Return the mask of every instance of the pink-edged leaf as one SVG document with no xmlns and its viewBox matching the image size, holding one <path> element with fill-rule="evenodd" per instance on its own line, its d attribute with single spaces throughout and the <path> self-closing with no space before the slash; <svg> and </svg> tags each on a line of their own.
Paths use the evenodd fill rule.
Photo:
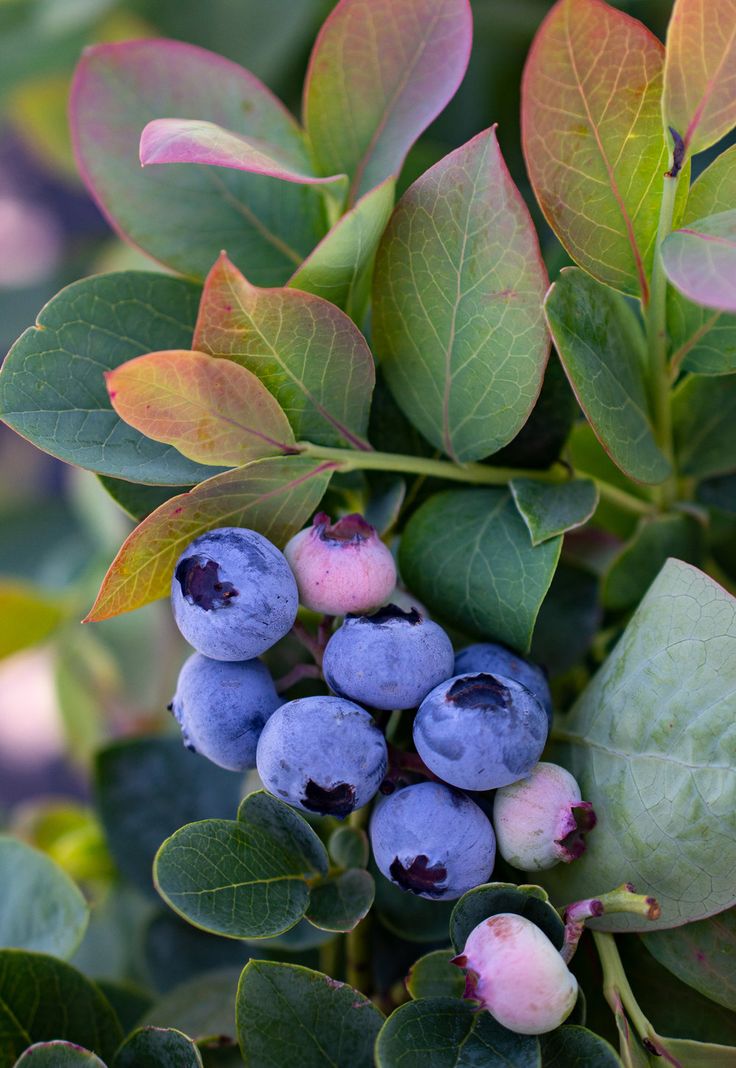
<svg viewBox="0 0 736 1068">
<path fill-rule="evenodd" d="M 600 0 L 560 0 L 548 14 L 536 36 L 526 64 L 522 87 L 522 130 L 525 159 L 533 188 L 545 217 L 573 259 L 597 279 L 625 293 L 648 299 L 649 279 L 655 245 L 663 177 L 669 154 L 662 133 L 660 108 L 664 47 L 641 23 Z M 680 181 L 680 197 L 687 196 L 687 181 Z"/>
<path fill-rule="evenodd" d="M 175 563 L 184 548 L 195 538 L 209 530 L 221 526 L 241 526 L 257 530 L 276 544 L 283 545 L 304 523 L 317 506 L 337 465 L 317 462 L 298 456 L 261 459 L 243 467 L 214 476 L 188 492 L 170 499 L 153 512 L 134 530 L 123 544 L 104 579 L 96 600 L 85 622 L 100 621 L 137 608 L 168 594 Z"/>
<path fill-rule="evenodd" d="M 323 445 L 349 445 L 366 449 L 365 435 L 375 377 L 373 358 L 362 334 L 346 314 L 320 297 L 291 288 L 261 289 L 251 285 L 223 253 L 209 274 L 203 293 L 192 347 L 198 351 L 232 360 L 255 374 L 272 393 L 287 416 L 297 438 Z"/>
<path fill-rule="evenodd" d="M 139 150 L 140 161 L 143 166 L 154 164 L 189 163 L 217 166 L 250 172 L 300 184 L 345 186 L 348 182 L 345 174 L 321 177 L 295 169 L 275 146 L 256 138 L 246 137 L 209 121 L 173 118 L 154 119 L 147 124 L 141 135 Z"/>
<path fill-rule="evenodd" d="M 326 299 L 346 311 L 358 321 L 370 288 L 370 268 L 379 242 L 391 215 L 394 202 L 395 181 L 389 178 L 359 199 L 351 210 L 345 213 L 289 280 L 289 287 L 313 293 Z"/>
<path fill-rule="evenodd" d="M 374 283 L 373 336 L 392 395 L 409 419 L 432 444 L 460 462 L 486 457 L 508 443 L 524 425 L 538 395 L 550 347 L 543 311 L 543 299 L 549 283 L 527 207 L 507 171 L 494 129 L 483 132 L 441 160 L 412 185 L 399 202 L 378 251 Z"/>
<path fill-rule="evenodd" d="M 736 314 L 736 210 L 729 210 L 695 221 L 668 236 L 662 246 L 662 258 L 665 271 L 670 281 L 684 296 L 700 305 Z"/>
<path fill-rule="evenodd" d="M 455 94 L 467 67 L 472 39 L 472 18 L 469 0 L 340 0 L 325 22 L 314 46 L 305 85 L 304 120 L 318 164 L 323 173 L 347 172 L 351 177 L 350 203 L 399 170 L 410 147 Z"/>
<path fill-rule="evenodd" d="M 200 463 L 218 466 L 240 466 L 261 457 L 294 452 L 295 439 L 288 420 L 273 396 L 252 373 L 237 364 L 193 351 L 169 350 L 145 355 L 127 362 L 105 375 L 112 406 L 122 419 L 150 438 L 173 445 L 185 456 Z"/>
<path fill-rule="evenodd" d="M 292 182 L 282 183 L 263 173 L 175 164 L 165 167 L 140 167 L 139 154 L 140 133 L 150 121 L 178 114 L 216 124 L 246 138 L 270 144 L 280 163 L 296 173 L 310 175 L 312 167 L 302 130 L 280 102 L 253 75 L 236 64 L 204 49 L 171 40 L 139 40 L 95 46 L 85 52 L 76 71 L 70 97 L 70 121 L 78 166 L 88 188 L 113 227 L 129 241 L 182 274 L 202 279 L 224 246 L 255 281 L 267 285 L 284 284 L 325 232 L 323 195 L 318 188 Z"/>
<path fill-rule="evenodd" d="M 713 145 L 736 125 L 736 0 L 675 0 L 667 36 L 663 102 L 664 125 L 676 129 L 684 141 L 687 152 L 697 153 Z"/>
</svg>

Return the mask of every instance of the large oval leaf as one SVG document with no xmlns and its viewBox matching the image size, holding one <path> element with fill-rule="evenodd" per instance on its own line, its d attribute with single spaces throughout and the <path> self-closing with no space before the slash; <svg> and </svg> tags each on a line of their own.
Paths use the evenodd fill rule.
<svg viewBox="0 0 736 1068">
<path fill-rule="evenodd" d="M 525 917 L 537 925 L 553 943 L 558 950 L 562 948 L 564 937 L 564 925 L 559 915 L 549 902 L 548 895 L 541 887 L 534 885 L 518 885 L 496 882 L 476 887 L 462 896 L 454 906 L 450 922 L 450 936 L 456 951 L 461 952 L 471 931 L 488 917 L 501 913 L 514 913 Z"/>
<path fill-rule="evenodd" d="M 716 913 L 736 903 L 736 744 L 734 730 L 736 702 L 736 601 L 704 573 L 680 561 L 670 560 L 652 585 L 609 658 L 577 702 L 560 732 L 559 760 L 577 777 L 583 796 L 592 803 L 599 817 L 595 832 L 588 837 L 586 853 L 573 864 L 542 873 L 541 881 L 553 890 L 557 900 L 579 900 L 630 880 L 640 893 L 655 895 L 662 909 L 659 927 L 672 927 Z M 606 916 L 594 923 L 606 929 L 651 929 L 653 922 L 636 917 Z"/>
<path fill-rule="evenodd" d="M 552 538 L 537 546 L 531 546 L 529 533 L 513 502 L 510 492 L 500 489 L 472 490 L 446 491 L 435 495 L 418 509 L 405 529 L 400 545 L 400 569 L 405 582 L 439 619 L 444 619 L 465 634 L 502 641 L 522 651 L 528 650 L 537 613 L 552 580 L 561 550 L 561 537 Z"/>
<path fill-rule="evenodd" d="M 522 129 L 525 159 L 534 191 L 547 220 L 574 260 L 595 277 L 621 291 L 647 299 L 660 204 L 662 176 L 667 168 L 667 149 L 662 132 L 660 108 L 664 47 L 641 23 L 599 0 L 558 0 L 539 30 L 526 63 L 522 88 Z M 682 196 L 686 196 L 686 182 L 681 182 Z"/>
<path fill-rule="evenodd" d="M 663 101 L 664 126 L 675 128 L 683 139 L 687 152 L 697 153 L 717 143 L 736 123 L 736 0 L 675 0 L 667 35 Z"/>
<path fill-rule="evenodd" d="M 646 350 L 643 332 L 634 312 L 622 297 L 575 268 L 565 268 L 551 288 L 545 302 L 546 315 L 553 338 L 569 380 L 595 434 L 611 458 L 624 473 L 640 482 L 655 483 L 663 481 L 670 472 L 670 465 L 655 440 L 644 373 L 646 362 Z"/>
<path fill-rule="evenodd" d="M 622 1061 L 608 1042 L 582 1026 L 568 1025 L 540 1037 L 544 1068 L 622 1068 Z"/>
<path fill-rule="evenodd" d="M 207 480 L 186 494 L 172 498 L 150 514 L 125 541 L 106 576 L 86 621 L 98 621 L 134 609 L 168 594 L 175 563 L 183 549 L 197 536 L 216 527 L 230 525 L 255 529 L 272 541 L 282 545 L 299 529 L 318 504 L 337 465 L 329 463 L 318 464 L 297 456 L 264 459 Z"/>
<path fill-rule="evenodd" d="M 200 294 L 199 288 L 187 282 L 153 273 L 130 271 L 83 279 L 62 290 L 40 311 L 36 326 L 28 329 L 10 350 L 0 373 L 0 418 L 40 448 L 67 462 L 105 474 L 141 482 L 188 485 L 207 477 L 212 471 L 183 457 L 171 446 L 152 441 L 121 421 L 110 405 L 103 374 L 136 356 L 159 349 L 190 347 Z"/>
<path fill-rule="evenodd" d="M 308 880 L 327 875 L 328 859 L 323 845 L 304 819 L 286 805 L 267 794 L 261 792 L 249 795 L 242 804 L 237 821 L 208 819 L 182 827 L 163 843 L 154 861 L 154 880 L 159 893 L 174 910 L 197 927 L 232 938 L 260 938 L 276 935 L 293 927 L 303 916 L 309 900 Z"/>
<path fill-rule="evenodd" d="M 401 5 L 389 0 L 341 0 L 324 23 L 313 50 L 304 90 L 304 121 L 322 174 L 347 173 L 351 176 L 350 204 L 388 177 L 397 174 L 411 145 L 455 94 L 468 64 L 472 34 L 472 17 L 468 0 L 402 0 Z"/>
<path fill-rule="evenodd" d="M 192 347 L 205 353 L 230 359 L 257 375 L 283 408 L 297 437 L 324 445 L 349 445 L 363 449 L 375 376 L 373 360 L 363 335 L 344 313 L 320 297 L 293 289 L 259 289 L 249 283 L 223 253 L 207 277 Z"/>
<path fill-rule="evenodd" d="M 670 282 L 687 298 L 698 304 L 721 311 L 736 313 L 736 210 L 729 210 L 697 220 L 669 235 L 662 244 L 662 263 Z"/>
<path fill-rule="evenodd" d="M 54 1040 L 47 1042 L 37 1043 L 31 1046 L 18 1058 L 13 1068 L 105 1068 L 104 1062 L 93 1053 L 76 1044 L 61 1040 Z"/>
<path fill-rule="evenodd" d="M 732 908 L 715 916 L 671 930 L 654 932 L 643 936 L 644 944 L 656 960 L 680 979 L 710 999 L 736 1012 L 736 909 Z"/>
<path fill-rule="evenodd" d="M 456 998 L 438 997 L 413 1001 L 398 1008 L 388 1019 L 381 1030 L 376 1045 L 376 1068 L 473 1068 L 481 1065 L 485 1068 L 542 1068 L 539 1040 L 534 1036 L 514 1034 L 497 1023 L 489 1013 L 477 1011 L 475 1006 Z"/>
<path fill-rule="evenodd" d="M 185 1034 L 178 1030 L 146 1026 L 138 1029 L 129 1036 L 116 1053 L 112 1068 L 202 1068 L 202 1058 L 193 1041 Z"/>
<path fill-rule="evenodd" d="M 243 1058 L 248 1068 L 258 1068 L 262 1066 L 298 1064 L 302 1068 L 323 1068 L 327 1065 L 373 1068 L 373 1045 L 384 1018 L 370 1000 L 358 991 L 319 972 L 295 965 L 253 960 L 243 970 L 238 990 L 236 1011 L 238 1032 Z"/>
<path fill-rule="evenodd" d="M 18 840 L 6 835 L 0 835 L 0 884 L 3 888 L 0 912 L 0 947 L 16 948 L 41 952 L 60 957 L 70 957 L 79 945 L 87 925 L 89 912 L 85 899 L 75 884 L 62 869 L 47 856 Z"/>
<path fill-rule="evenodd" d="M 218 55 L 179 41 L 140 40 L 94 46 L 86 51 L 77 69 L 71 93 L 70 116 L 78 167 L 97 203 L 121 235 L 179 272 L 202 279 L 223 247 L 261 285 L 282 285 L 324 232 L 322 196 L 312 188 L 240 171 L 196 167 L 185 164 L 140 169 L 139 138 L 148 121 L 184 113 L 187 118 L 211 121 L 243 135 L 270 143 L 294 170 L 309 173 L 310 161 L 300 129 L 281 103 L 251 73 Z"/>
<path fill-rule="evenodd" d="M 484 458 L 508 443 L 524 425 L 539 394 L 549 347 L 542 306 L 548 282 L 532 223 L 524 203 L 507 170 L 493 128 L 445 157 L 416 181 L 399 202 L 379 248 L 375 269 L 373 333 L 384 373 L 398 405 L 429 442 L 459 462 Z"/>
</svg>

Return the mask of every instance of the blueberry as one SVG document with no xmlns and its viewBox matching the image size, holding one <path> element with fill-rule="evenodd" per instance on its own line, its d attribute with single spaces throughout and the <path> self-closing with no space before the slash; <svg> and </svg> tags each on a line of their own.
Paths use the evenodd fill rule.
<svg viewBox="0 0 736 1068">
<path fill-rule="evenodd" d="M 180 726 L 185 745 L 222 767 L 236 772 L 255 767 L 257 741 L 265 723 L 281 703 L 268 669 L 258 660 L 228 662 L 211 659 L 195 653 L 183 664 L 171 708 Z"/>
<path fill-rule="evenodd" d="M 319 513 L 314 519 L 312 526 L 301 531 L 290 540 L 285 549 L 285 554 L 298 583 L 300 602 L 313 611 L 336 615 L 369 611 L 385 602 L 396 585 L 396 566 L 391 552 L 381 541 L 374 527 L 358 514 L 347 515 L 332 525 L 327 514 Z"/>
<path fill-rule="evenodd" d="M 413 731 L 416 748 L 428 768 L 445 781 L 462 789 L 484 791 L 507 785 L 527 776 L 541 756 L 548 732 L 548 721 L 542 705 L 526 687 L 507 677 L 482 673 L 454 677 L 439 685 L 424 699 L 415 719 Z"/>
<path fill-rule="evenodd" d="M 454 674 L 458 675 L 479 672 L 500 675 L 513 679 L 525 686 L 536 696 L 546 711 L 550 727 L 552 722 L 553 710 L 552 698 L 546 674 L 541 667 L 521 657 L 501 644 L 495 643 L 478 643 L 459 651 L 456 656 Z"/>
<path fill-rule="evenodd" d="M 315 696 L 287 702 L 271 717 L 263 731 L 257 748 L 257 768 L 264 785 L 270 793 L 303 810 L 343 818 L 372 799 L 387 773 L 387 749 L 384 737 L 367 711 L 350 702 L 337 697 Z"/>
<path fill-rule="evenodd" d="M 567 1019 L 577 1000 L 578 988 L 577 982 L 555 947 L 539 927 L 523 916 L 513 913 L 499 913 L 483 921 L 472 930 L 461 953 L 452 962 L 468 970 L 466 994 L 479 1002 L 503 1026 L 516 1033 L 533 1035 L 546 1033 L 557 1028 Z"/>
<path fill-rule="evenodd" d="M 204 534 L 189 545 L 177 562 L 172 580 L 171 597 L 175 621 L 186 640 L 199 652 L 211 658 L 226 661 L 244 661 L 256 657 L 279 641 L 293 626 L 298 606 L 298 594 L 295 580 L 282 553 L 262 535 L 248 529 L 223 527 Z"/>
<path fill-rule="evenodd" d="M 542 762 L 536 765 L 529 777 L 498 790 L 495 794 L 493 816 L 499 850 L 506 861 L 522 871 L 545 870 L 561 861 L 569 863 L 582 855 L 586 848 L 584 834 L 595 826 L 596 818 L 591 803 L 582 801 L 579 785 L 571 774 L 555 764 Z"/>
<path fill-rule="evenodd" d="M 374 810 L 370 824 L 370 837 L 376 864 L 384 876 L 405 891 L 433 900 L 453 900 L 489 878 L 495 861 L 495 836 L 490 822 L 475 803 L 461 793 L 440 783 L 426 782 L 406 787 L 380 800 Z"/>
<path fill-rule="evenodd" d="M 423 618 L 415 608 L 406 612 L 392 604 L 371 615 L 348 617 L 331 638 L 326 649 L 323 666 L 325 678 L 330 688 L 342 696 L 379 709 L 404 709 L 416 707 L 433 688 L 452 674 L 454 653 L 450 640 L 440 626 Z"/>
</svg>

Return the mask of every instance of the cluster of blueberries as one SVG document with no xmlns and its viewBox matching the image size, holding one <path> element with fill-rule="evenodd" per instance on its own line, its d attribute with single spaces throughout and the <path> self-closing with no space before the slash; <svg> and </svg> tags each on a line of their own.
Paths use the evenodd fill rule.
<svg viewBox="0 0 736 1068">
<path fill-rule="evenodd" d="M 241 528 L 218 528 L 196 539 L 178 559 L 172 582 L 172 611 L 182 633 L 197 651 L 182 667 L 172 707 L 187 745 L 222 767 L 239 771 L 256 767 L 266 790 L 303 811 L 342 818 L 377 797 L 369 827 L 374 859 L 383 875 L 401 888 L 430 899 L 455 899 L 491 876 L 497 846 L 503 857 L 521 871 L 539 870 L 578 856 L 595 818 L 571 774 L 540 760 L 553 714 L 550 692 L 543 670 L 496 644 L 473 644 L 456 655 L 447 633 L 417 609 L 389 603 L 375 609 L 395 591 L 396 571 L 391 553 L 361 516 L 348 516 L 333 524 L 321 513 L 310 527 L 293 537 L 283 554 L 258 532 Z M 322 671 L 331 693 L 283 702 L 266 666 L 257 658 L 292 630 L 300 601 L 307 609 L 345 617 L 325 644 Z M 417 709 L 413 724 L 415 775 L 396 774 L 376 713 Z M 488 791 L 495 791 L 492 821 L 481 805 Z"/>
</svg>

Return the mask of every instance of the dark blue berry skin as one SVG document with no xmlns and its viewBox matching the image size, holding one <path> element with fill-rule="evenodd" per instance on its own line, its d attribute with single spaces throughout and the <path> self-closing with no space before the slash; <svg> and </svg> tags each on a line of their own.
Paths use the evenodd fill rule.
<svg viewBox="0 0 736 1068">
<path fill-rule="evenodd" d="M 255 767 L 257 743 L 265 723 L 282 702 L 267 668 L 258 660 L 231 662 L 214 660 L 195 653 L 186 661 L 181 670 L 171 708 L 180 726 L 185 744 L 221 767 L 235 771 L 242 771 Z"/>
<path fill-rule="evenodd" d="M 174 618 L 183 636 L 199 652 L 211 658 L 226 661 L 245 661 L 258 656 L 279 641 L 292 628 L 298 608 L 298 596 L 296 582 L 282 553 L 262 535 L 244 528 L 219 528 L 199 537 L 189 545 L 177 562 L 172 580 L 171 597 Z"/>
<path fill-rule="evenodd" d="M 425 698 L 414 721 L 413 734 L 417 751 L 429 769 L 444 781 L 462 789 L 480 791 L 498 788 L 525 778 L 540 759 L 548 732 L 547 715 L 535 695 L 515 680 L 497 675 L 478 673 L 451 678 L 437 687 Z"/>
<path fill-rule="evenodd" d="M 541 667 L 519 656 L 504 646 L 496 643 L 478 643 L 459 651 L 455 657 L 454 675 L 473 673 L 486 673 L 504 676 L 515 680 L 523 685 L 535 695 L 546 711 L 551 727 L 553 712 L 552 698 L 546 675 Z"/>
<path fill-rule="evenodd" d="M 431 900 L 454 900 L 490 877 L 495 862 L 495 837 L 491 823 L 476 804 L 459 791 L 435 782 L 426 782 L 404 788 L 380 800 L 374 809 L 370 824 L 370 837 L 376 864 L 384 876 L 402 889 Z"/>
<path fill-rule="evenodd" d="M 338 697 L 314 696 L 291 701 L 281 706 L 264 728 L 257 748 L 257 768 L 263 784 L 271 794 L 305 811 L 343 818 L 372 799 L 387 773 L 387 749 L 385 739 L 368 712 L 353 703 Z"/>
<path fill-rule="evenodd" d="M 331 638 L 326 649 L 323 666 L 326 681 L 334 693 L 378 709 L 406 709 L 416 707 L 432 689 L 453 673 L 454 654 L 450 640 L 441 627 L 421 616 L 417 610 L 404 611 L 394 605 L 389 605 L 370 615 L 349 616 Z"/>
</svg>

